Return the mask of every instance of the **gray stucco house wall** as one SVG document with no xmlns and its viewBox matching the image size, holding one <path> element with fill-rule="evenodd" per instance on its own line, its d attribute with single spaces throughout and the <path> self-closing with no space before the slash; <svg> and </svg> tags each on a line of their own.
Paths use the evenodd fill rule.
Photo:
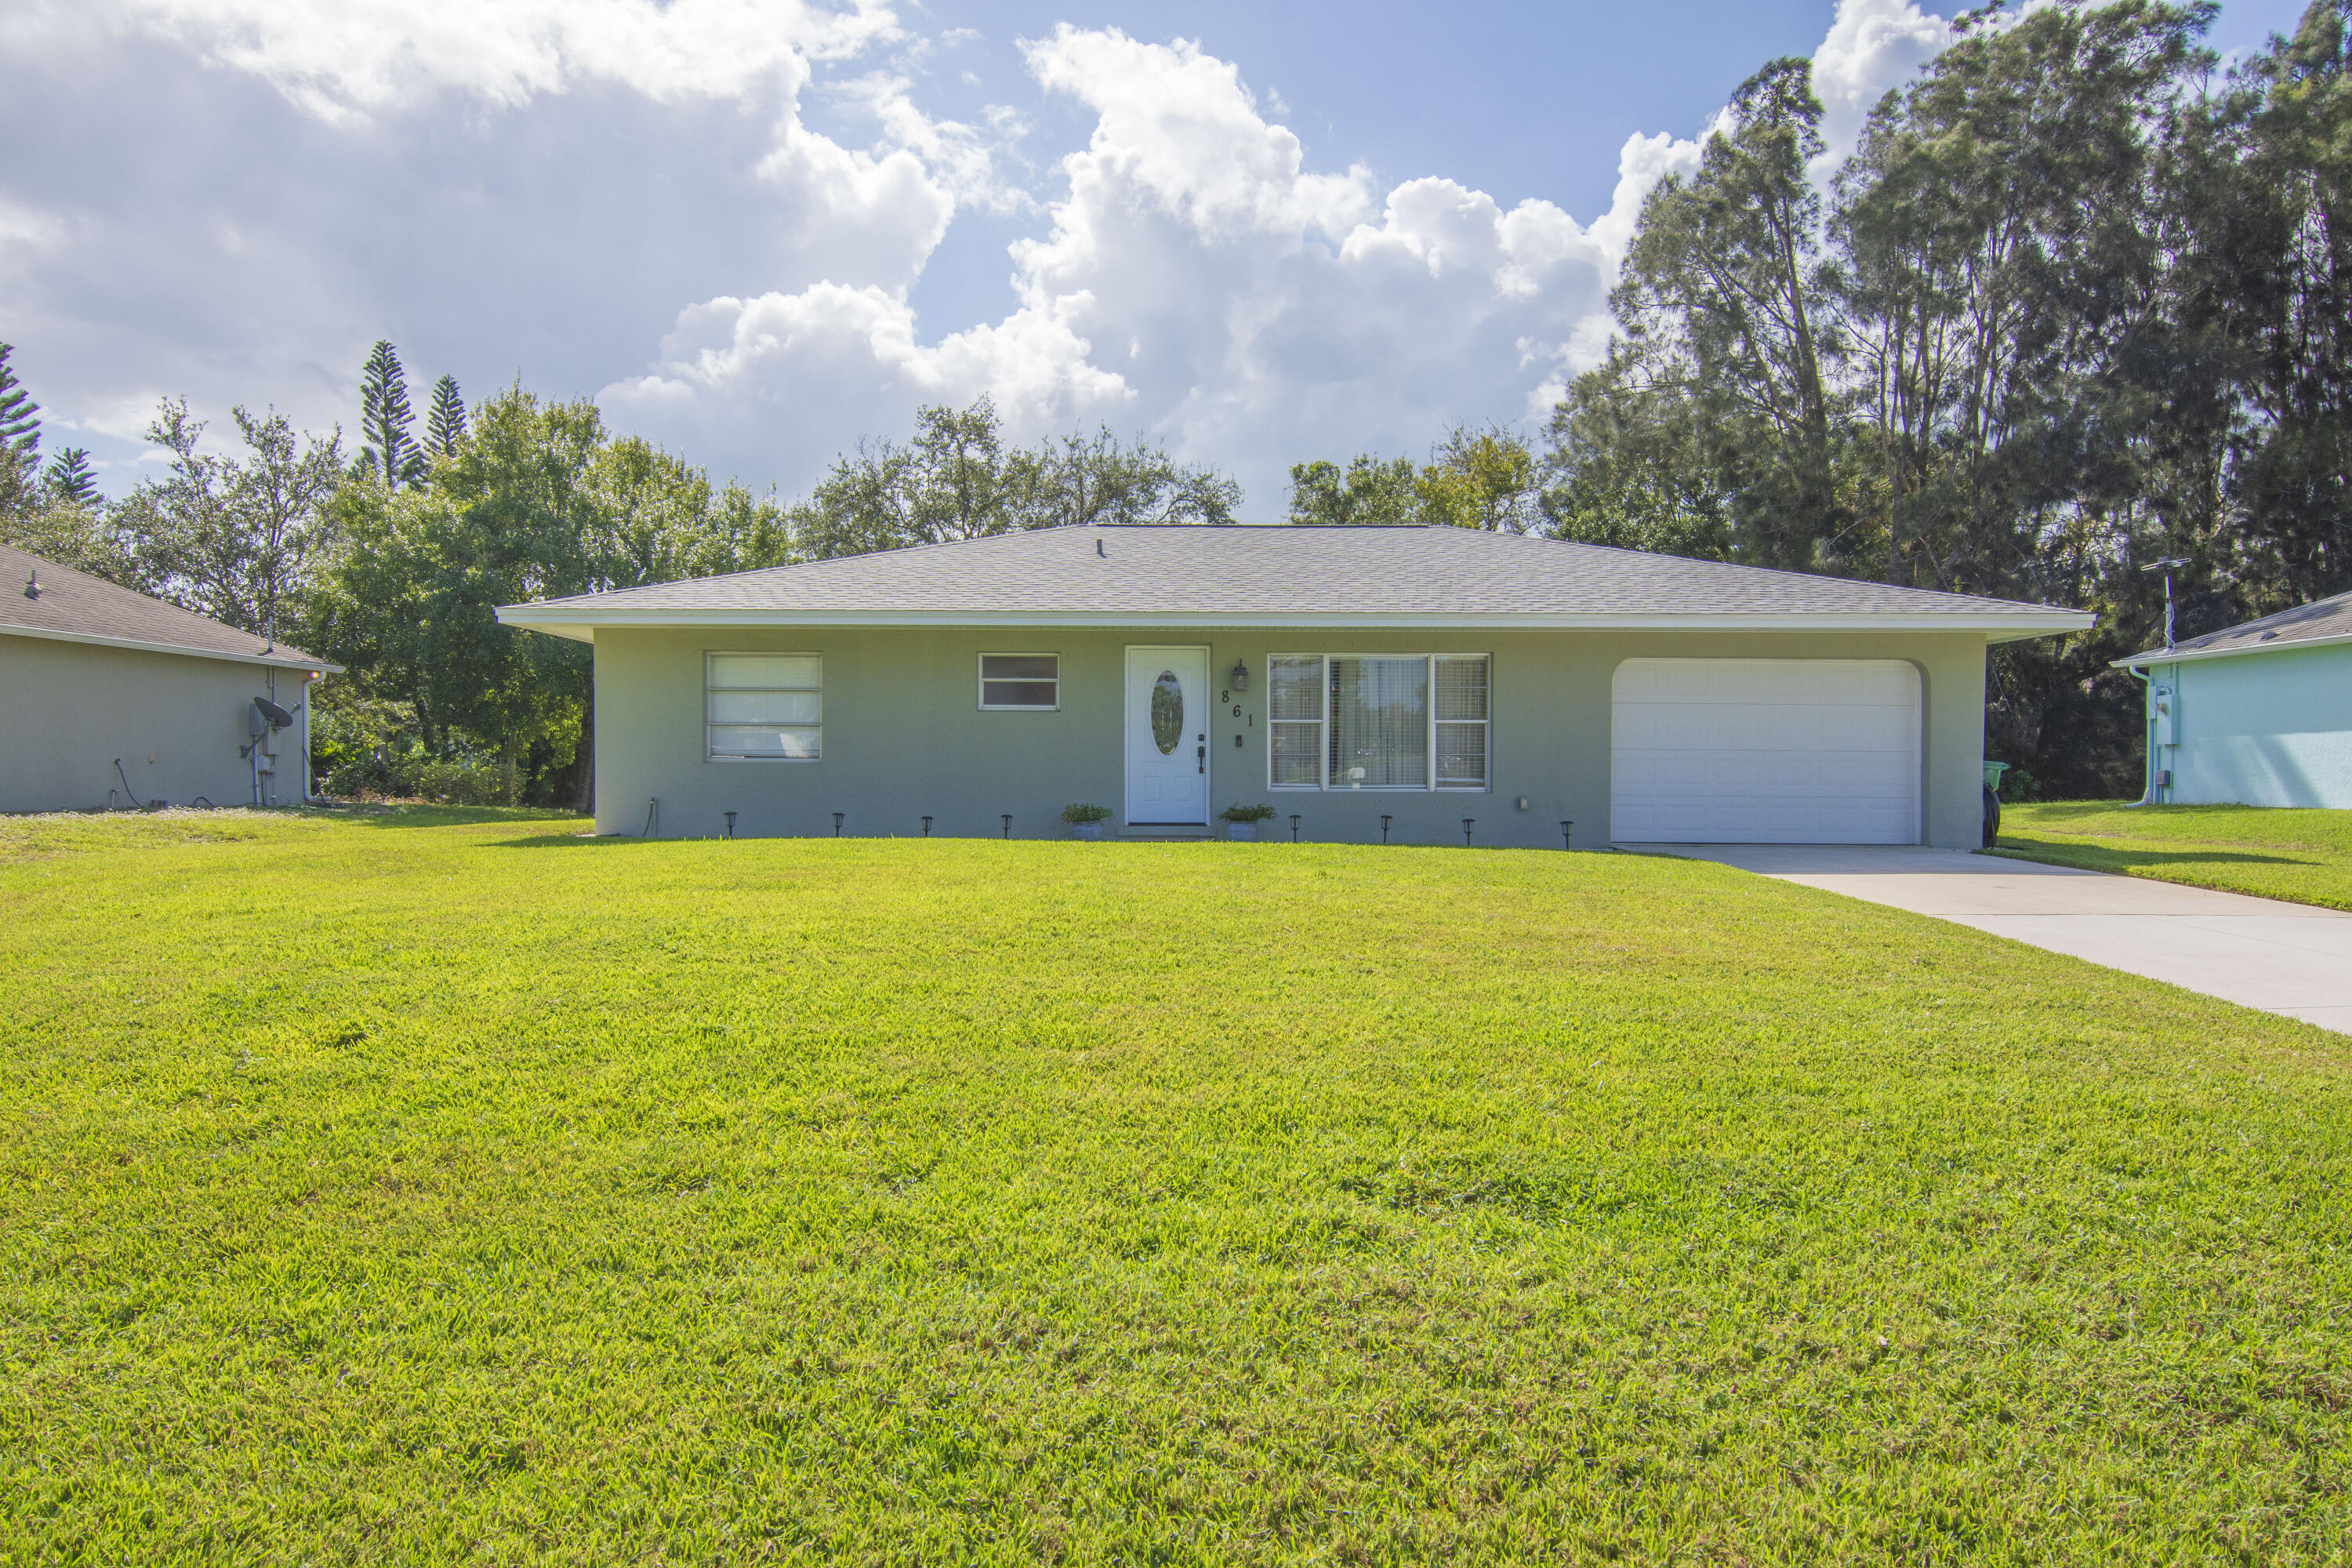
<svg viewBox="0 0 2352 1568">
<path fill-rule="evenodd" d="M 1775 733 L 1779 723 L 1837 726 L 1804 700 L 1814 676 L 1865 674 L 1915 704 L 1900 743 L 1916 777 L 1898 829 L 1877 840 L 1973 847 L 1980 837 L 1985 651 L 1989 640 L 2087 626 L 2080 613 L 1448 529 L 1064 529 L 505 608 L 502 619 L 594 643 L 597 831 L 708 837 L 783 835 L 937 835 L 1054 837 L 1066 804 L 1111 806 L 1111 832 L 1152 837 L 1214 832 L 1214 824 L 1136 821 L 1131 741 L 1145 722 L 1129 669 L 1200 649 L 1208 689 L 1190 700 L 1174 765 L 1196 757 L 1207 811 L 1265 802 L 1279 814 L 1264 837 L 1319 841 L 1381 842 L 1428 843 L 1479 844 L 1557 848 L 1570 820 L 1579 847 L 1627 839 L 1628 791 L 1629 669 L 1718 672 L 1729 679 L 1725 707 L 1697 710 L 1703 725 L 1740 734 L 1723 758 L 1686 758 L 1699 790 L 1842 789 L 1839 767 L 1774 785 L 1837 737 Z M 1335 682 L 1368 657 L 1468 660 L 1486 690 L 1483 776 L 1460 787 L 1364 788 L 1339 784 L 1339 720 L 1304 732 L 1328 763 L 1312 786 L 1276 782 L 1275 661 L 1293 679 L 1309 658 Z M 737 760 L 712 755 L 730 694 L 712 689 L 714 659 L 789 655 L 822 689 L 814 758 Z M 1011 712 L 985 707 L 982 659 L 987 655 L 1052 657 L 1059 685 L 1051 708 Z M 1776 831 L 1837 837 L 1843 811 L 1832 801 Z M 1772 710 L 1741 709 L 1739 689 Z"/>
<path fill-rule="evenodd" d="M 0 546 L 0 812 L 98 810 L 112 805 L 293 804 L 304 798 L 310 684 L 337 667 L 11 547 Z M 296 719 L 288 729 L 254 735 L 257 695 L 275 701 Z"/>
<path fill-rule="evenodd" d="M 2352 594 L 2326 599 L 2120 662 L 2146 679 L 2152 799 L 2168 804 L 2237 804 L 2273 807 L 2352 808 Z"/>
</svg>

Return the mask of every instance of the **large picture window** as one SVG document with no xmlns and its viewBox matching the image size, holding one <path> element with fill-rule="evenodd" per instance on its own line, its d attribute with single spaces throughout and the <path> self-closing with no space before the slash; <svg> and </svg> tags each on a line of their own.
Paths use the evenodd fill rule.
<svg viewBox="0 0 2352 1568">
<path fill-rule="evenodd" d="M 803 654 L 713 653 L 706 655 L 706 716 L 708 755 L 712 760 L 818 760 L 821 755 L 822 681 L 820 656 Z"/>
<path fill-rule="evenodd" d="M 980 706 L 982 710 L 1050 711 L 1058 709 L 1058 655 L 1050 654 L 983 654 L 980 656 Z"/>
<path fill-rule="evenodd" d="M 1276 789 L 1381 790 L 1485 789 L 1488 785 L 1489 660 L 1486 655 L 1272 655 L 1268 661 L 1269 784 Z"/>
</svg>

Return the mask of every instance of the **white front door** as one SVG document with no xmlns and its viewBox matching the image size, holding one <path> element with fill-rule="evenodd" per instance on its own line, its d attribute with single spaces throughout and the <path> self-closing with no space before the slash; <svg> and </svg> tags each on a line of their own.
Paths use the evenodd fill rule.
<svg viewBox="0 0 2352 1568">
<path fill-rule="evenodd" d="M 1206 770 L 1208 718 L 1208 652 L 1207 648 L 1129 647 L 1126 651 L 1126 821 L 1132 826 L 1205 826 L 1208 820 L 1209 781 Z"/>
</svg>

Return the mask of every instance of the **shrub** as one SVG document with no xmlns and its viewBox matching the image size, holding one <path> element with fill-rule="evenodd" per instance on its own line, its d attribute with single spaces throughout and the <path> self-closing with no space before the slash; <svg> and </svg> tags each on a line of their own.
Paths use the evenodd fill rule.
<svg viewBox="0 0 2352 1568">
<path fill-rule="evenodd" d="M 1064 823 L 1075 826 L 1105 821 L 1114 815 L 1111 808 L 1098 805 L 1075 804 L 1064 807 L 1061 816 Z"/>
<path fill-rule="evenodd" d="M 326 778 L 325 790 L 330 795 L 361 798 L 410 799 L 460 805 L 511 805 L 516 803 L 518 783 L 514 769 L 496 762 L 435 759 L 419 752 L 388 756 L 371 752 L 334 766 Z"/>
<path fill-rule="evenodd" d="M 1276 816 L 1276 808 L 1268 805 L 1244 806 L 1235 804 L 1229 806 L 1219 814 L 1219 819 L 1228 823 L 1255 823 L 1270 820 Z"/>
</svg>

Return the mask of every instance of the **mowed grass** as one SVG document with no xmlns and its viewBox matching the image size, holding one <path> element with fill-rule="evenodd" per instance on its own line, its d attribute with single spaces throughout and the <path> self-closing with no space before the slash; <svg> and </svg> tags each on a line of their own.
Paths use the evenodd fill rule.
<svg viewBox="0 0 2352 1568">
<path fill-rule="evenodd" d="M 361 822 L 229 815 L 0 823 L 0 1556 L 14 1562 L 911 1562 L 2344 1563 L 2352 1531 L 2351 1041 L 1908 914 L 1697 862 L 1617 855 L 1334 847 L 884 841 L 593 842 L 569 823 L 407 812 Z"/>
<path fill-rule="evenodd" d="M 2352 811 L 2220 805 L 2130 806 L 2116 801 L 2005 805 L 1999 851 L 2039 861 L 2188 884 L 2352 910 Z"/>
</svg>

